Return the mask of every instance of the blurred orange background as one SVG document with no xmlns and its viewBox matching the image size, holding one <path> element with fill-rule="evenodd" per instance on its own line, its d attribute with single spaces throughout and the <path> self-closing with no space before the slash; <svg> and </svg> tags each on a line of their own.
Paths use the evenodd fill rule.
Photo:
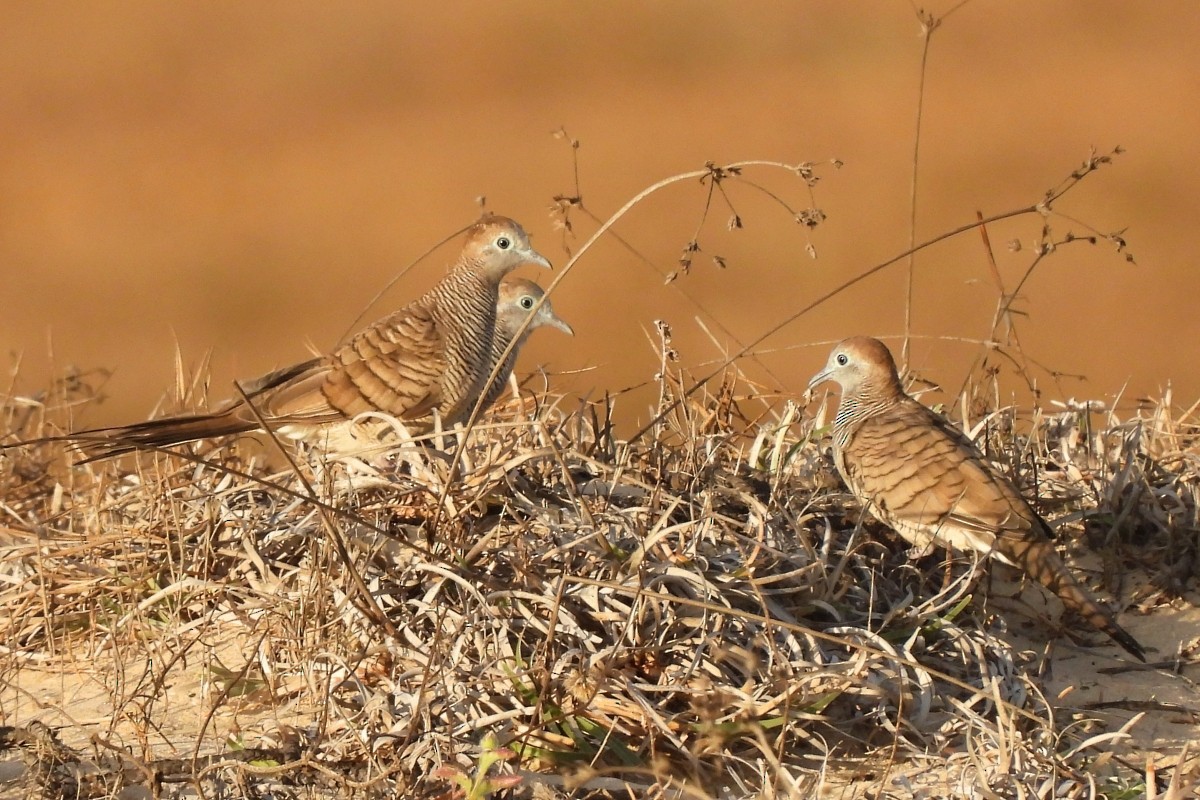
<svg viewBox="0 0 1200 800">
<path fill-rule="evenodd" d="M 146 417 L 174 386 L 176 349 L 193 369 L 211 352 L 213 399 L 230 395 L 229 383 L 308 356 L 307 343 L 327 350 L 398 270 L 478 214 L 476 199 L 523 222 L 540 250 L 561 267 L 568 257 L 550 211 L 553 196 L 575 194 L 572 150 L 556 129 L 577 138 L 582 201 L 602 219 L 651 182 L 716 161 L 845 162 L 841 170 L 819 162 L 815 203 L 829 218 L 809 234 L 763 193 L 737 180 L 724 185 L 745 227 L 728 231 L 729 207 L 716 198 L 690 274 L 663 285 L 701 220 L 707 188 L 690 180 L 655 194 L 614 228 L 638 254 L 611 238 L 587 252 L 553 295 L 555 308 L 578 332 L 572 341 L 551 330 L 533 337 L 518 370 L 547 365 L 554 388 L 593 396 L 643 383 L 657 370 L 652 321 L 670 321 L 683 365 L 699 372 L 828 289 L 907 248 L 913 148 L 923 43 L 914 7 L 904 2 L 711 3 L 610 1 L 603 3 L 334 3 L 289 1 L 266 3 L 0 4 L 0 334 L 17 393 L 33 394 L 70 366 L 113 369 L 104 404 L 86 409 L 78 425 L 112 424 Z M 1067 195 L 1050 221 L 1055 233 L 1123 230 L 1138 264 L 1130 266 L 1108 243 L 1064 247 L 1034 271 L 1016 304 L 1021 343 L 1036 362 L 1088 380 L 1058 379 L 1034 370 L 1047 399 L 1156 396 L 1170 382 L 1184 407 L 1200 395 L 1194 256 L 1200 183 L 1200 15 L 1192 2 L 1028 1 L 959 6 L 932 35 L 926 72 L 916 225 L 917 241 L 988 215 L 1034 203 L 1096 149 L 1129 151 Z M 988 335 L 998 294 L 980 237 L 973 231 L 917 255 L 911 365 L 953 395 L 980 351 L 971 341 Z M 769 389 L 797 396 L 826 357 L 828 342 L 856 332 L 891 337 L 903 331 L 905 266 L 900 263 L 867 280 L 769 338 L 745 371 Z M 1029 266 L 1043 220 L 1031 214 L 989 230 L 1002 280 L 1010 290 Z M 441 275 L 457 245 L 448 245 L 407 274 L 366 319 L 373 320 L 421 293 Z M 813 202 L 797 179 L 762 168 L 746 175 L 802 210 Z M 644 419 L 655 392 L 646 387 L 621 406 L 627 424 Z M 573 251 L 597 226 L 576 211 Z M 1022 381 L 1007 373 L 1001 389 L 1020 394 Z"/>
</svg>

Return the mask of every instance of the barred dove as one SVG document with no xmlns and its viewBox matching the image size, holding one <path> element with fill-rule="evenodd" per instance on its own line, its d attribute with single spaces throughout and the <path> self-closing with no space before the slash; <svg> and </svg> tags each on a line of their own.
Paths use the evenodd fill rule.
<svg viewBox="0 0 1200 800">
<path fill-rule="evenodd" d="M 504 275 L 527 262 L 549 268 L 551 264 L 531 246 L 524 230 L 513 220 L 488 214 L 468 230 L 461 254 L 450 272 L 422 297 L 363 330 L 332 353 L 269 373 L 243 387 L 268 427 L 286 436 L 318 440 L 324 432 L 369 411 L 395 416 L 415 431 L 427 429 L 434 412 L 449 426 L 467 417 L 480 395 L 491 388 L 487 381 L 493 365 L 499 286 Z M 145 446 L 159 446 L 262 429 L 262 422 L 240 397 L 214 413 L 170 417 L 121 427 L 71 434 L 90 438 L 83 446 L 91 460 L 118 455 Z"/>
<path fill-rule="evenodd" d="M 840 342 L 833 350 L 824 369 L 810 380 L 810 389 L 827 380 L 840 384 L 842 395 L 835 419 L 833 437 L 836 466 L 851 491 L 869 506 L 873 514 L 918 548 L 932 544 L 994 557 L 1029 574 L 1136 658 L 1145 662 L 1145 650 L 1069 572 L 1051 542 L 1052 531 L 1006 476 L 991 465 L 965 435 L 903 391 L 891 353 L 879 340 L 857 336 Z"/>
<path fill-rule="evenodd" d="M 501 364 L 500 369 L 491 383 L 485 396 L 483 407 L 487 407 L 494 403 L 503 392 L 514 367 L 519 351 L 531 333 L 541 326 L 551 326 L 573 337 L 574 333 L 570 325 L 555 315 L 549 300 L 545 300 L 525 326 L 526 321 L 544 293 L 541 287 L 532 281 L 517 277 L 508 277 L 500 286 L 495 329 L 492 348 L 491 365 Z M 501 363 L 500 359 L 514 337 L 518 341 Z"/>
</svg>

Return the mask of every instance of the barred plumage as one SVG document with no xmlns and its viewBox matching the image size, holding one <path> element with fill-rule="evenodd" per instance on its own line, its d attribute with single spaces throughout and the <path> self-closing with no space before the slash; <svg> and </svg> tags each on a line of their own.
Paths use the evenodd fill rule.
<svg viewBox="0 0 1200 800">
<path fill-rule="evenodd" d="M 851 492 L 868 504 L 873 514 L 918 548 L 932 544 L 992 556 L 1027 573 L 1138 659 L 1145 662 L 1145 651 L 1135 639 L 1116 623 L 1115 617 L 1074 578 L 1054 549 L 1051 529 L 1023 497 L 1011 481 L 988 462 L 965 435 L 903 391 L 892 355 L 880 341 L 860 336 L 837 344 L 824 369 L 809 382 L 809 389 L 829 379 L 841 385 L 842 395 L 833 432 L 835 462 Z"/>
<path fill-rule="evenodd" d="M 551 267 L 548 261 L 532 248 L 523 229 L 513 220 L 488 214 L 468 231 L 460 256 L 451 271 L 422 297 L 367 328 L 328 355 L 270 373 L 248 384 L 247 389 L 258 415 L 240 398 L 214 413 L 153 420 L 128 426 L 72 434 L 92 459 L 114 456 L 144 446 L 166 446 L 187 441 L 261 429 L 259 414 L 270 428 L 285 435 L 319 440 L 323 427 L 343 423 L 365 412 L 380 412 L 398 418 L 417 433 L 428 429 L 435 412 L 447 426 L 463 420 L 489 385 L 500 283 L 506 274 L 525 263 Z"/>
<path fill-rule="evenodd" d="M 549 300 L 545 300 L 536 312 L 532 311 L 544 295 L 543 289 L 534 282 L 521 278 L 510 278 L 501 283 L 494 336 L 491 351 L 491 364 L 502 363 L 486 394 L 483 405 L 486 408 L 495 402 L 503 392 L 514 367 L 519 351 L 531 333 L 536 329 L 543 326 L 554 327 L 569 335 L 574 335 L 572 327 L 556 315 Z M 515 337 L 518 341 L 503 361 L 504 352 Z M 533 317 L 525 328 L 520 330 L 532 313 Z"/>
</svg>

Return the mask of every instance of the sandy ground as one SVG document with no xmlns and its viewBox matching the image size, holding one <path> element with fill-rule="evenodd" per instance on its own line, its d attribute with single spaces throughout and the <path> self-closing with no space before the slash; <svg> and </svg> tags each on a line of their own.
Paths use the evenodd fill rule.
<svg viewBox="0 0 1200 800">
<path fill-rule="evenodd" d="M 206 636 L 207 648 L 197 648 L 187 661 L 175 666 L 151 704 L 146 701 L 150 680 L 142 664 L 114 661 L 111 651 L 86 660 L 52 659 L 46 663 L 26 662 L 0 690 L 4 725 L 27 725 L 35 720 L 57 729 L 64 744 L 89 752 L 104 752 L 98 741 L 126 749 L 138 759 L 180 758 L 226 751 L 233 740 L 248 746 L 277 745 L 282 725 L 301 728 L 318 723 L 322 711 L 294 699 L 309 693 L 292 678 L 276 680 L 274 695 L 264 684 L 236 699 L 221 697 L 220 665 L 241 665 L 253 643 L 238 635 Z M 1200 632 L 1200 597 L 1194 595 L 1144 616 L 1124 615 L 1121 620 L 1151 654 L 1151 664 L 1143 666 L 1109 657 L 1115 649 L 1106 645 L 1097 650 L 1079 648 L 1066 641 L 1055 642 L 1043 682 L 1045 695 L 1056 700 L 1059 719 L 1094 720 L 1093 733 L 1118 730 L 1136 715 L 1142 716 L 1124 739 L 1101 746 L 1138 770 L 1151 766 L 1168 777 L 1177 766 L 1184 746 L 1200 740 L 1200 667 L 1194 662 L 1197 636 L 1181 641 L 1179 632 Z M 959 756 L 946 761 L 932 752 L 929 759 L 897 762 L 886 773 L 890 788 L 932 798 L 961 791 L 967 764 Z M 864 779 L 861 768 L 842 773 L 831 771 L 825 797 L 860 798 L 879 785 L 879 771 Z M 0 797 L 21 797 L 28 788 L 27 777 L 11 752 L 0 764 Z M 1190 642 L 1193 661 L 1177 670 L 1163 664 Z M 1033 649 L 1038 643 L 1023 634 L 1036 632 L 1028 621 L 1012 636 L 1015 646 Z M 1200 769 L 1200 751 L 1193 746 L 1187 760 L 1193 773 Z M 209 716 L 218 699 L 218 712 Z"/>
</svg>

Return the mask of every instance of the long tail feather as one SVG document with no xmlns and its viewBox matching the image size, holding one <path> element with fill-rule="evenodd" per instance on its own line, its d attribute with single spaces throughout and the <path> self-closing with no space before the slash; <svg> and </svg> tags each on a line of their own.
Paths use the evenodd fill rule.
<svg viewBox="0 0 1200 800">
<path fill-rule="evenodd" d="M 87 457 L 79 463 L 86 463 L 116 456 L 147 447 L 164 447 L 195 440 L 248 432 L 259 428 L 258 422 L 238 416 L 236 408 L 219 413 L 173 417 L 143 422 L 125 426 L 94 431 L 85 431 L 71 437 Z"/>
<path fill-rule="evenodd" d="M 1063 564 L 1048 537 L 1044 536 L 1015 548 L 1014 553 L 1030 575 L 1061 599 L 1065 605 L 1083 616 L 1092 626 L 1106 634 L 1133 656 L 1142 662 L 1146 661 L 1145 650 L 1133 637 L 1118 624 L 1112 612 L 1085 589 Z M 1050 528 L 1043 523 L 1041 527 L 1048 533 Z"/>
</svg>

